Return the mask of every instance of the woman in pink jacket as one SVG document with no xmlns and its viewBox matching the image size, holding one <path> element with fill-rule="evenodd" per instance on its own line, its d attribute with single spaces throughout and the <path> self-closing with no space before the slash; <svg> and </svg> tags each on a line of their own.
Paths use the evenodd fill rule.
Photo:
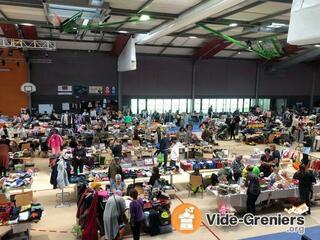
<svg viewBox="0 0 320 240">
<path fill-rule="evenodd" d="M 54 130 L 54 132 L 49 138 L 48 142 L 48 146 L 51 147 L 52 154 L 59 154 L 61 151 L 61 146 L 63 146 L 63 140 L 61 136 L 62 135 L 59 135 L 57 130 Z"/>
</svg>

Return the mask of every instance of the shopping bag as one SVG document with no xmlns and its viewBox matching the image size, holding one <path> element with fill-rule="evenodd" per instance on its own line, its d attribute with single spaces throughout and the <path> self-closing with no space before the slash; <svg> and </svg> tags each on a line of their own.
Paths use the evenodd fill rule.
<svg viewBox="0 0 320 240">
<path fill-rule="evenodd" d="M 165 154 L 161 153 L 157 156 L 157 159 L 158 163 L 163 163 L 164 161 L 164 155 Z"/>
</svg>

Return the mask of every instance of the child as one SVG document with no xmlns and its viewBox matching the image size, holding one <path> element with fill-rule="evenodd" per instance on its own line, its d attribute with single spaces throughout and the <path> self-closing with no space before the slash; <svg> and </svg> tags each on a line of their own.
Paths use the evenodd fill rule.
<svg viewBox="0 0 320 240">
<path fill-rule="evenodd" d="M 133 239 L 135 240 L 139 240 L 140 238 L 140 230 L 141 224 L 143 220 L 143 203 L 142 199 L 138 198 L 138 194 L 137 190 L 133 188 L 130 192 L 130 197 L 133 199 L 131 203 L 130 204 L 130 223 L 133 235 Z"/>
</svg>

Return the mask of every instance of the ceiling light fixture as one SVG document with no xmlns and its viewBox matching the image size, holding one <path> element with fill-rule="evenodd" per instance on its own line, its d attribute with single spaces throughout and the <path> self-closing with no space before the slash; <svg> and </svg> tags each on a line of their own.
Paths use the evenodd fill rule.
<svg viewBox="0 0 320 240">
<path fill-rule="evenodd" d="M 28 26 L 34 26 L 34 24 L 28 23 L 21 23 L 21 25 Z"/>
<path fill-rule="evenodd" d="M 119 33 L 126 34 L 130 32 L 124 30 L 120 30 L 120 31 L 117 32 Z"/>
<path fill-rule="evenodd" d="M 189 36 L 190 39 L 197 39 L 197 37 L 195 36 Z"/>
<path fill-rule="evenodd" d="M 83 23 L 82 24 L 83 26 L 87 26 L 89 22 L 89 19 L 84 19 Z"/>
<path fill-rule="evenodd" d="M 232 27 L 237 27 L 239 25 L 236 23 L 230 23 L 229 26 Z"/>
<path fill-rule="evenodd" d="M 239 50 L 238 54 L 240 55 L 241 53 Z"/>
<path fill-rule="evenodd" d="M 317 44 L 313 46 L 316 46 L 314 47 L 320 48 L 320 44 Z"/>
<path fill-rule="evenodd" d="M 283 23 L 272 23 L 266 27 L 271 28 L 279 28 L 288 27 L 288 25 Z"/>
<path fill-rule="evenodd" d="M 146 21 L 150 20 L 150 16 L 148 15 L 141 15 L 139 19 L 141 21 Z"/>
</svg>

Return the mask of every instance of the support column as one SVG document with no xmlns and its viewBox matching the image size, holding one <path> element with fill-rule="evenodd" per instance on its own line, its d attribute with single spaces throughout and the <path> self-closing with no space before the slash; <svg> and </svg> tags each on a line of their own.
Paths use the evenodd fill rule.
<svg viewBox="0 0 320 240">
<path fill-rule="evenodd" d="M 197 61 L 194 61 L 192 64 L 192 82 L 191 97 L 192 98 L 191 101 L 191 112 L 195 111 L 194 110 L 195 100 L 195 94 L 196 78 L 196 67 Z"/>
<path fill-rule="evenodd" d="M 117 84 L 118 88 L 118 107 L 121 112 L 122 110 L 122 73 L 120 72 L 118 72 L 118 77 L 117 81 L 118 79 L 117 83 L 119 84 Z"/>
<path fill-rule="evenodd" d="M 28 60 L 27 64 L 28 68 L 27 66 L 27 82 L 30 83 L 31 81 L 31 75 L 30 71 L 31 73 L 30 68 L 30 63 Z M 32 93 L 28 94 L 28 107 L 31 114 L 32 112 L 32 98 L 31 94 L 33 94 Z"/>
<path fill-rule="evenodd" d="M 259 63 L 257 63 L 256 68 L 256 72 L 255 87 L 255 99 L 256 105 L 257 105 L 259 97 L 259 91 L 260 79 L 260 75 L 261 67 Z"/>
<path fill-rule="evenodd" d="M 313 109 L 314 103 L 314 98 L 315 86 L 317 75 L 317 69 L 316 65 L 313 65 L 312 68 L 312 74 L 313 72 L 312 79 L 311 89 L 310 96 L 309 109 L 309 113 L 311 113 Z"/>
</svg>

